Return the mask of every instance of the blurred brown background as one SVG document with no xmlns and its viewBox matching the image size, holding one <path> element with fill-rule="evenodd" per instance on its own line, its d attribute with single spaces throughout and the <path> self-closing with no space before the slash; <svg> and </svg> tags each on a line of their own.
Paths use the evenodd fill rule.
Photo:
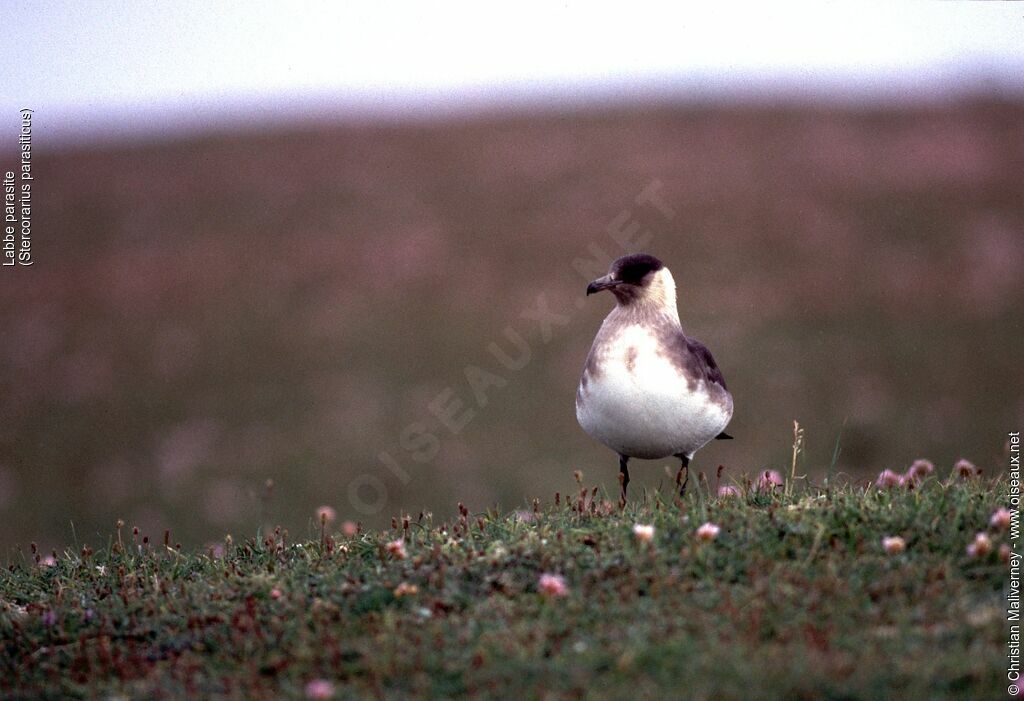
<svg viewBox="0 0 1024 701">
<path fill-rule="evenodd" d="M 481 116 L 391 125 L 317 124 L 131 145 L 37 150 L 36 266 L 0 277 L 0 545 L 72 543 L 104 543 L 118 517 L 156 536 L 171 527 L 174 539 L 193 545 L 279 523 L 304 536 L 316 506 L 330 504 L 344 517 L 380 524 L 402 511 L 515 508 L 573 486 L 573 471 L 615 493 L 616 457 L 577 428 L 573 405 L 579 369 L 612 298 L 592 297 L 577 309 L 585 283 L 571 261 L 591 257 L 590 244 L 621 255 L 606 228 L 624 210 L 654 237 L 647 250 L 665 260 L 677 278 L 682 325 L 712 349 L 735 395 L 734 441 L 713 443 L 698 454 L 694 467 L 711 472 L 721 462 L 733 476 L 788 464 L 794 418 L 806 427 L 807 470 L 820 479 L 845 421 L 838 469 L 857 479 L 928 456 L 945 472 L 961 456 L 998 471 L 1005 433 L 1024 424 L 1020 343 L 1024 334 L 1024 104 L 975 98 L 923 107 L 686 107 L 655 104 L 624 109 Z M 457 437 L 441 427 L 426 406 L 445 389 L 478 413 Z M 502 332 L 509 324 L 530 341 L 531 361 L 515 373 L 501 367 L 487 349 L 492 341 L 513 352 Z M 421 421 L 439 440 L 437 457 L 421 464 L 401 445 L 404 428 Z M 567 320 L 545 344 L 537 324 L 520 316 L 540 295 Z M 479 408 L 463 373 L 468 364 L 494 372 L 508 384 L 487 390 L 488 405 Z M 677 216 L 670 220 L 635 199 L 655 179 Z M 634 469 L 637 492 L 667 481 L 659 461 Z M 362 483 L 356 502 L 382 502 L 373 514 L 359 513 L 351 491 Z M 379 461 L 381 450 L 396 458 L 408 481 Z"/>
</svg>

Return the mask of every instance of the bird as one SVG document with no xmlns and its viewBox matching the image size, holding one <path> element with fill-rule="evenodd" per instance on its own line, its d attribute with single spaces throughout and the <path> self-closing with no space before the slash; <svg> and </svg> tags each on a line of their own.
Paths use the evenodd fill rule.
<svg viewBox="0 0 1024 701">
<path fill-rule="evenodd" d="M 719 367 L 707 347 L 684 333 L 678 313 L 675 282 L 670 270 L 657 258 L 643 252 L 622 257 L 612 262 L 608 274 L 589 283 L 586 296 L 608 290 L 614 295 L 616 303 L 597 333 L 585 362 L 576 395 L 576 417 L 585 432 L 618 454 L 622 504 L 626 504 L 630 458 L 659 459 L 674 456 L 681 461 L 676 480 L 681 496 L 685 495 L 690 463 L 695 453 L 713 439 L 732 439 L 725 431 L 733 413 L 733 400 Z"/>
</svg>

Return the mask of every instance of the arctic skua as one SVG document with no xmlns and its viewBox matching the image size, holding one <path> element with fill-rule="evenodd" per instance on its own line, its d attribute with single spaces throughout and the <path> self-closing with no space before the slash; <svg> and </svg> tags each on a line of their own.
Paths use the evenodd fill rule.
<svg viewBox="0 0 1024 701">
<path fill-rule="evenodd" d="M 683 495 L 689 478 L 688 466 L 695 452 L 714 439 L 731 439 L 724 431 L 733 414 L 733 400 L 720 370 L 707 347 L 683 333 L 676 304 L 676 287 L 672 274 L 659 259 L 647 254 L 631 254 L 615 261 L 606 275 L 588 284 L 587 295 L 607 290 L 613 294 L 617 302 L 598 331 L 586 361 L 576 396 L 576 415 L 583 430 L 619 455 L 621 494 L 625 502 L 629 480 L 628 459 L 660 459 L 673 456 L 681 460 L 677 482 Z"/>
</svg>

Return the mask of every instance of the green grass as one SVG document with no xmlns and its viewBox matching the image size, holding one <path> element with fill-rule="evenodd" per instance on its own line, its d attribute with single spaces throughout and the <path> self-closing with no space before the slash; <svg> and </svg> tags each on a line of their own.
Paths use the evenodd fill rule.
<svg viewBox="0 0 1024 701">
<path fill-rule="evenodd" d="M 28 554 L 0 574 L 0 694 L 4 698 L 302 698 L 307 682 L 322 678 L 334 683 L 334 698 L 388 697 L 800 699 L 890 698 L 995 698 L 1004 692 L 1005 616 L 1002 589 L 1008 570 L 997 551 L 1010 537 L 989 527 L 1003 484 L 976 480 L 947 483 L 931 478 L 921 489 L 881 492 L 873 488 L 797 489 L 792 492 L 718 500 L 693 487 L 685 502 L 639 491 L 624 510 L 589 491 L 513 514 L 461 512 L 447 523 L 428 515 L 397 520 L 393 530 L 345 535 L 329 528 L 299 543 L 280 533 L 225 544 L 225 553 L 185 552 L 123 532 L 103 548 L 60 554 L 51 566 Z M 542 573 L 563 575 L 570 591 L 564 597 L 544 597 L 537 589 Z M 994 552 L 971 558 L 965 548 L 979 530 L 991 532 Z M 722 526 L 717 540 L 700 543 L 694 533 L 705 520 Z M 894 534 L 906 539 L 904 554 L 885 554 L 880 539 Z M 638 522 L 656 527 L 652 543 L 639 542 L 631 528 Z M 397 558 L 386 543 L 402 537 L 408 557 Z M 403 582 L 417 590 L 396 596 Z"/>
</svg>

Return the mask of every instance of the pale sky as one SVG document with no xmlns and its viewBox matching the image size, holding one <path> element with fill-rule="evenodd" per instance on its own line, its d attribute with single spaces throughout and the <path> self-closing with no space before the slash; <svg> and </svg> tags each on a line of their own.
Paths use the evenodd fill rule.
<svg viewBox="0 0 1024 701">
<path fill-rule="evenodd" d="M 359 112 L 391 117 L 504 103 L 510 98 L 543 102 L 554 97 L 572 100 L 660 91 L 685 101 L 737 95 L 807 95 L 819 99 L 926 97 L 970 91 L 991 84 L 1018 95 L 1024 94 L 1024 6 L 1016 3 L 895 2 L 714 4 L 710 3 L 480 2 L 218 2 L 187 0 L 183 2 L 19 2 L 5 5 L 0 27 L 2 103 L 0 123 L 15 122 L 18 107 L 36 109 L 38 128 L 58 138 L 199 127 L 225 120 L 252 122 Z M 0 130 L 0 141 L 9 142 L 8 130 Z"/>
</svg>

